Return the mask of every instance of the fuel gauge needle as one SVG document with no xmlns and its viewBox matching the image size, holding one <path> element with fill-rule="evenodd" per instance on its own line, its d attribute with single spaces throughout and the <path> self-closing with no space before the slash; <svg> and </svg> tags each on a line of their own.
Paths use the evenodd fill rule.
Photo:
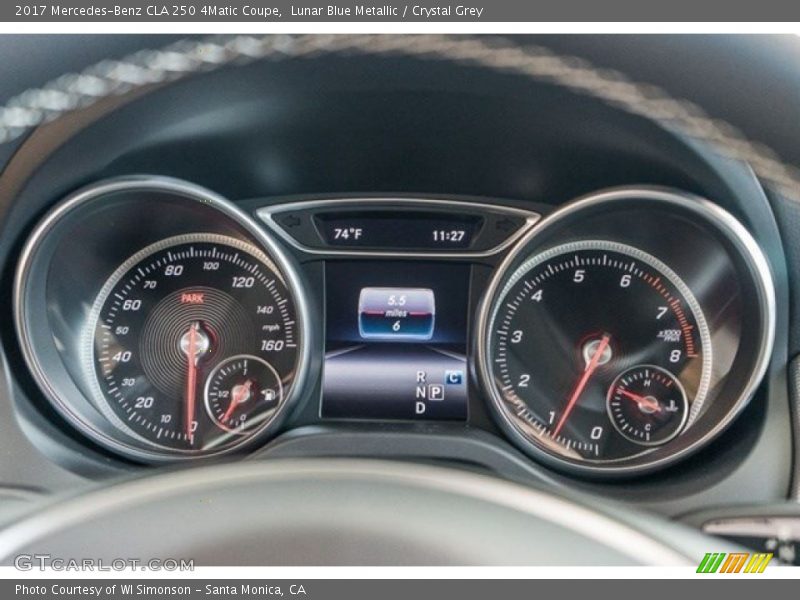
<svg viewBox="0 0 800 600">
<path fill-rule="evenodd" d="M 222 423 L 227 423 L 238 405 L 244 401 L 249 396 L 252 385 L 252 380 L 248 380 L 245 384 L 236 387 L 232 396 L 231 403 L 228 408 L 222 419 Z"/>
<path fill-rule="evenodd" d="M 589 381 L 596 370 L 603 355 L 610 342 L 611 335 L 605 334 L 598 344 L 593 354 L 575 388 L 559 421 L 553 433 L 553 437 L 557 437 L 568 419 L 573 409 Z"/>
</svg>

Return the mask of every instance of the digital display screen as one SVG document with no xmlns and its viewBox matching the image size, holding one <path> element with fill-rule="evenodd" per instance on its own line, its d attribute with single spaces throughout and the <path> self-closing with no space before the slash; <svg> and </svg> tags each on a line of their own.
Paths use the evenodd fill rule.
<svg viewBox="0 0 800 600">
<path fill-rule="evenodd" d="M 483 219 L 475 215 L 440 215 L 436 213 L 417 213 L 373 212 L 316 216 L 316 224 L 321 236 L 327 245 L 339 247 L 355 247 L 415 249 L 469 248 L 481 227 Z"/>
<path fill-rule="evenodd" d="M 326 267 L 327 309 L 326 354 L 324 366 L 322 416 L 326 418 L 371 419 L 465 420 L 467 415 L 467 316 L 470 266 L 458 264 L 373 261 L 329 262 Z"/>
</svg>

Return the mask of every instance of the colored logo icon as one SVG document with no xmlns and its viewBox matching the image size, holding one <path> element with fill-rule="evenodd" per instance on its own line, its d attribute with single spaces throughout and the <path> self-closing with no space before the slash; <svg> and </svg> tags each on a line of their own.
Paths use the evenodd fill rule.
<svg viewBox="0 0 800 600">
<path fill-rule="evenodd" d="M 773 557 L 773 553 L 706 553 L 704 557 L 698 566 L 696 572 L 708 574 L 713 573 L 763 573 Z"/>
</svg>

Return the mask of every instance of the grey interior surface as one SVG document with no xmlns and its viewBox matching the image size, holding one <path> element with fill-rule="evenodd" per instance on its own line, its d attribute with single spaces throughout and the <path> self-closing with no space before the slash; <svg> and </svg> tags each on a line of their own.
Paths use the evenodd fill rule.
<svg viewBox="0 0 800 600">
<path fill-rule="evenodd" d="M 126 539 L 131 553 L 191 554 L 203 564 L 599 564 L 697 562 L 710 543 L 696 531 L 708 515 L 767 511 L 778 504 L 791 515 L 797 500 L 797 387 L 787 368 L 798 349 L 796 276 L 800 250 L 796 229 L 798 203 L 743 162 L 648 115 L 633 113 L 567 86 L 464 64 L 405 55 L 334 54 L 237 64 L 105 99 L 34 129 L 0 149 L 0 258 L 5 325 L 0 327 L 0 483 L 9 498 L 0 503 L 0 518 L 7 523 L 26 512 L 28 520 L 0 532 L 0 551 L 6 559 L 15 551 L 113 554 L 116 539 Z M 503 432 L 474 380 L 467 423 L 338 422 L 321 419 L 322 351 L 309 358 L 308 382 L 280 428 L 242 451 L 176 470 L 123 456 L 82 435 L 50 405 L 26 366 L 13 325 L 14 275 L 26 240 L 38 222 L 65 197 L 94 182 L 133 175 L 177 178 L 208 188 L 254 219 L 264 207 L 331 198 L 431 198 L 512 208 L 547 215 L 583 195 L 618 186 L 659 186 L 708 198 L 742 223 L 768 260 L 775 293 L 775 341 L 764 378 L 750 401 L 731 426 L 692 455 L 662 470 L 621 478 L 584 477 L 530 457 Z M 619 70 L 638 83 L 659 85 L 674 97 L 696 101 L 710 116 L 724 118 L 789 161 L 798 155 L 796 129 L 800 96 L 796 70 L 797 40 L 779 37 L 511 36 L 504 43 L 541 46 Z M 58 76 L 142 48 L 159 48 L 177 40 L 173 36 L 1 37 L 2 54 L 21 58 L 0 66 L 0 103 Z M 321 260 L 276 238 L 275 243 L 291 258 L 310 297 L 311 343 L 323 347 L 325 274 Z M 595 518 L 651 543 L 653 552 L 639 561 L 607 535 L 583 529 L 534 507 L 541 505 L 597 510 Z M 502 256 L 476 259 L 470 310 Z M 759 93 L 724 92 L 732 84 L 722 64 L 731 51 L 739 57 L 736 79 Z M 154 551 L 156 533 L 173 525 L 175 533 Z M 687 514 L 688 529 L 672 523 Z M 264 547 L 264 535 L 280 543 Z"/>
</svg>

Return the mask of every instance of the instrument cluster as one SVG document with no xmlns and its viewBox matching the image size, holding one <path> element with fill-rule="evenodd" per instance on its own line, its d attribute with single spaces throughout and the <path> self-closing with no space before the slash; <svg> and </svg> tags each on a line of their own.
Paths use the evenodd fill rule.
<svg viewBox="0 0 800 600">
<path fill-rule="evenodd" d="M 719 205 L 680 191 L 662 188 L 621 188 L 597 192 L 549 212 L 512 202 L 413 198 L 322 198 L 278 204 L 268 199 L 248 210 L 191 183 L 160 177 L 130 177 L 96 183 L 62 201 L 36 228 L 23 250 L 15 282 L 15 319 L 24 359 L 44 396 L 71 428 L 113 453 L 137 462 L 165 462 L 253 450 L 293 427 L 300 411 L 322 424 L 350 423 L 407 426 L 436 422 L 463 428 L 478 426 L 477 411 L 493 415 L 495 432 L 537 461 L 568 473 L 598 476 L 639 474 L 665 467 L 705 446 L 729 425 L 753 397 L 769 362 L 775 326 L 775 299 L 769 264 L 746 228 Z"/>
</svg>

